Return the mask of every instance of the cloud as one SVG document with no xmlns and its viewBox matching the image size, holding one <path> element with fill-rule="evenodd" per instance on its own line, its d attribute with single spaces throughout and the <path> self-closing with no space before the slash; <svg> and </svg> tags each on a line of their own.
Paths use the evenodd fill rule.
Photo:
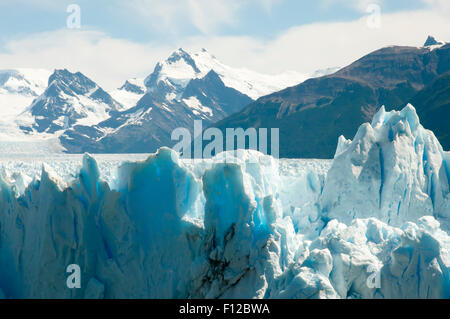
<svg viewBox="0 0 450 319">
<path fill-rule="evenodd" d="M 324 7 L 328 8 L 334 6 L 344 6 L 349 7 L 359 12 L 363 13 L 367 12 L 367 10 L 370 6 L 374 4 L 382 6 L 381 5 L 383 4 L 384 0 L 320 0 L 322 7 Z"/>
<path fill-rule="evenodd" d="M 190 39 L 189 46 L 194 47 L 200 43 L 226 63 L 237 66 L 246 67 L 263 72 L 275 73 L 290 70 L 294 70 L 304 73 L 327 67 L 344 66 L 370 52 L 385 46 L 398 45 L 422 46 L 428 34 L 434 35 L 438 38 L 450 42 L 450 19 L 433 10 L 417 10 L 419 11 L 402 12 L 382 15 L 380 28 L 371 28 L 366 15 L 355 21 L 346 22 L 318 23 L 290 28 L 271 41 L 264 41 L 249 37 L 201 37 Z"/>
<path fill-rule="evenodd" d="M 140 44 L 122 39 L 113 38 L 102 32 L 90 30 L 72 30 L 64 29 L 56 31 L 36 34 L 14 41 L 8 42 L 4 49 L 0 54 L 1 68 L 13 68 L 22 67 L 54 69 L 59 68 L 66 68 L 72 71 L 80 71 L 99 83 L 109 89 L 117 87 L 128 78 L 138 76 L 146 76 L 154 67 L 156 63 L 160 58 L 168 55 L 172 49 L 161 45 L 147 44 Z"/>
<path fill-rule="evenodd" d="M 184 30 L 187 27 L 192 27 L 204 34 L 212 34 L 220 28 L 224 26 L 239 26 L 238 16 L 244 9 L 255 8 L 254 6 L 261 8 L 269 15 L 274 6 L 279 4 L 284 0 L 182 0 L 129 0 L 125 2 L 121 1 L 117 3 L 131 13 L 134 17 L 138 16 L 142 19 L 141 23 L 154 29 L 167 32 L 177 33 Z"/>
<path fill-rule="evenodd" d="M 449 15 L 450 13 L 450 2 L 447 0 L 420 0 L 424 3 L 429 7 L 433 9 L 438 12 L 440 12 L 443 14 Z"/>
<path fill-rule="evenodd" d="M 120 4 L 127 10 L 143 19 L 142 23 L 154 29 L 168 31 L 175 33 L 182 31 L 185 27 L 193 27 L 205 34 L 212 33 L 222 26 L 228 26 L 236 24 L 235 16 L 242 6 L 242 2 L 237 0 L 229 0 L 225 1 L 219 0 L 167 0 L 163 1 L 155 0 L 130 0 Z"/>
<path fill-rule="evenodd" d="M 265 11 L 266 13 L 270 15 L 274 6 L 281 4 L 284 1 L 282 0 L 256 0 L 259 4 Z"/>
<path fill-rule="evenodd" d="M 220 24 L 231 25 L 238 23 L 235 18 L 237 12 L 241 5 L 237 1 L 207 0 L 187 0 L 188 8 L 192 22 L 202 33 L 207 34 L 215 31 L 215 27 Z"/>
<path fill-rule="evenodd" d="M 445 41 L 450 41 L 450 19 L 440 11 L 431 9 L 387 14 L 382 15 L 380 28 L 369 28 L 366 15 L 357 20 L 347 22 L 317 23 L 290 28 L 269 41 L 249 36 L 219 36 L 207 34 L 183 39 L 174 47 L 159 43 L 138 43 L 123 39 L 114 38 L 102 32 L 91 30 L 62 30 L 31 35 L 16 41 L 8 42 L 0 56 L 1 68 L 27 67 L 46 68 L 68 68 L 73 71 L 81 71 L 102 85 L 109 89 L 119 86 L 127 79 L 131 77 L 148 75 L 153 69 L 157 61 L 164 59 L 178 46 L 193 50 L 205 47 L 226 64 L 237 67 L 245 67 L 256 71 L 273 74 L 291 70 L 305 73 L 328 67 L 344 66 L 372 51 L 388 45 L 402 45 L 421 46 L 429 33 Z"/>
<path fill-rule="evenodd" d="M 51 0 L 0 0 L 0 6 L 5 5 L 9 5 L 13 4 L 15 5 L 19 4 L 19 5 L 23 4 L 48 8 L 54 8 L 56 4 L 55 5 L 55 1 Z"/>
</svg>

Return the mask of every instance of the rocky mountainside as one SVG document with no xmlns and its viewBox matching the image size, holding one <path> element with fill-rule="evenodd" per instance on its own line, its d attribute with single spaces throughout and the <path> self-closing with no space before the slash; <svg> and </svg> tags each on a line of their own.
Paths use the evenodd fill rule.
<svg viewBox="0 0 450 319">
<path fill-rule="evenodd" d="M 450 150 L 450 132 L 449 128 L 450 110 L 450 72 L 447 72 L 433 80 L 430 84 L 421 91 L 412 99 L 412 103 L 417 107 L 417 112 L 423 120 L 422 121 L 423 125 L 434 132 L 445 150 Z"/>
<path fill-rule="evenodd" d="M 387 110 L 398 109 L 416 99 L 427 100 L 427 94 L 437 94 L 427 87 L 450 70 L 450 44 L 433 44 L 418 48 L 394 46 L 381 49 L 367 55 L 357 61 L 333 74 L 308 80 L 298 85 L 261 98 L 241 111 L 213 125 L 223 130 L 228 127 L 280 128 L 280 157 L 315 158 L 332 158 L 339 136 L 353 137 L 359 125 L 369 120 L 383 104 Z M 437 113 L 429 112 L 428 119 L 425 115 L 425 126 L 442 121 Z M 441 126 L 435 130 L 438 136 L 445 136 L 448 129 Z M 434 85 L 443 85 L 442 91 L 448 92 L 448 87 L 441 81 Z M 426 106 L 419 107 L 421 113 Z"/>
</svg>

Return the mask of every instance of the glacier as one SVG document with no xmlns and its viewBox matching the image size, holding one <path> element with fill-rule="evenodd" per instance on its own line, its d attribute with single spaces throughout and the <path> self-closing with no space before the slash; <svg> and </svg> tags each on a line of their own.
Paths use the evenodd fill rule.
<svg viewBox="0 0 450 319">
<path fill-rule="evenodd" d="M 68 169 L 60 161 L 58 165 L 44 164 L 39 169 L 21 161 L 0 162 L 0 297 L 8 298 L 450 298 L 450 247 L 449 224 L 450 212 L 449 177 L 450 154 L 444 151 L 432 132 L 421 126 L 414 108 L 409 104 L 401 111 L 386 112 L 382 107 L 370 123 L 363 124 L 351 141 L 341 137 L 333 160 L 276 159 L 255 151 L 243 150 L 221 153 L 211 159 L 183 160 L 174 151 L 164 148 L 142 160 L 106 163 L 88 154 L 84 155 L 79 170 Z M 80 289 L 68 289 L 66 266 L 78 264 L 82 272 Z"/>
</svg>

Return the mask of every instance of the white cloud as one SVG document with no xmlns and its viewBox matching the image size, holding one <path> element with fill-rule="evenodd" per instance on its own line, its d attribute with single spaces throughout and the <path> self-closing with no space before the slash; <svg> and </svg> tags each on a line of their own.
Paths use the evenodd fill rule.
<svg viewBox="0 0 450 319">
<path fill-rule="evenodd" d="M 420 10 L 418 11 L 383 14 L 380 29 L 370 29 L 367 25 L 366 17 L 350 22 L 328 23 L 318 23 L 291 28 L 269 41 L 246 36 L 227 37 L 221 36 L 205 35 L 183 39 L 177 46 L 192 49 L 206 48 L 224 62 L 232 66 L 249 68 L 260 72 L 277 73 L 293 69 L 302 73 L 311 72 L 317 69 L 336 66 L 344 66 L 372 51 L 388 45 L 402 45 L 421 46 L 429 33 L 445 41 L 450 41 L 450 19 L 439 10 Z M 81 71 L 108 89 L 119 86 L 125 79 L 136 76 L 146 76 L 152 71 L 156 62 L 167 57 L 177 47 L 168 47 L 159 43 L 141 44 L 121 39 L 113 38 L 101 32 L 94 31 L 60 30 L 60 31 L 37 34 L 7 44 L 5 53 L 0 53 L 0 68 L 27 67 L 50 68 L 68 68 L 73 71 Z"/>
<path fill-rule="evenodd" d="M 207 34 L 215 31 L 215 27 L 221 24 L 230 25 L 237 24 L 235 19 L 236 13 L 240 6 L 239 2 L 235 1 L 209 0 L 187 0 L 188 8 L 192 22 L 202 33 Z"/>
<path fill-rule="evenodd" d="M 134 15 L 140 16 L 144 25 L 147 25 L 153 29 L 168 31 L 175 33 L 188 26 L 194 27 L 201 32 L 206 34 L 213 32 L 219 27 L 226 25 L 234 25 L 237 21 L 235 20 L 236 14 L 242 6 L 242 2 L 237 0 L 167 0 L 163 1 L 157 0 L 130 0 L 119 4 Z"/>
<path fill-rule="evenodd" d="M 367 7 L 368 9 L 370 5 L 376 4 L 381 6 L 383 4 L 384 0 L 320 0 L 320 2 L 323 7 L 327 7 L 336 6 L 336 5 L 349 7 L 354 9 L 362 13 L 368 12 L 367 11 Z"/>
<path fill-rule="evenodd" d="M 398 45 L 422 46 L 428 34 L 434 35 L 439 39 L 450 42 L 450 19 L 435 11 L 429 10 L 416 11 L 388 14 L 382 15 L 380 29 L 371 29 L 367 24 L 367 16 L 352 22 L 318 23 L 291 28 L 272 40 L 267 42 L 248 37 L 207 37 L 190 39 L 189 45 L 193 47 L 199 43 L 207 48 L 226 63 L 237 66 L 248 67 L 259 71 L 275 73 L 292 69 L 304 73 L 327 67 L 344 66 L 370 52 L 385 46 Z"/>
<path fill-rule="evenodd" d="M 0 69 L 22 67 L 54 69 L 59 68 L 66 68 L 72 71 L 80 71 L 95 81 L 109 89 L 117 87 L 128 78 L 136 76 L 146 76 L 152 70 L 159 59 L 169 54 L 172 48 L 150 44 L 144 45 L 121 39 L 112 38 L 102 32 L 94 31 L 65 30 L 35 34 L 7 44 L 4 52 L 0 52 Z"/>
<path fill-rule="evenodd" d="M 239 22 L 237 18 L 239 13 L 253 5 L 262 8 L 269 15 L 272 9 L 275 5 L 279 4 L 284 0 L 183 0 L 129 0 L 125 2 L 118 2 L 124 10 L 128 10 L 132 15 L 140 17 L 142 24 L 151 27 L 152 29 L 168 31 L 174 33 L 180 32 L 185 27 L 193 27 L 204 34 L 212 34 L 221 27 L 226 26 L 238 26 Z"/>
<path fill-rule="evenodd" d="M 434 10 L 443 14 L 448 15 L 450 14 L 450 1 L 446 0 L 420 0 Z"/>
</svg>

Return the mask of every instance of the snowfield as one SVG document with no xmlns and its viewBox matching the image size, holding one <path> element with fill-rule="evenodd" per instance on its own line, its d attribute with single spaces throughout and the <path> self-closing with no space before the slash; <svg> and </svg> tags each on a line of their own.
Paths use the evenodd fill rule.
<svg viewBox="0 0 450 319">
<path fill-rule="evenodd" d="M 181 160 L 176 153 L 165 147 L 150 155 L 61 155 L 34 157 L 2 154 L 0 163 L 0 295 L 9 298 L 311 298 L 450 298 L 450 197 L 449 193 L 450 154 L 443 151 L 435 136 L 421 126 L 414 108 L 409 105 L 401 111 L 385 112 L 382 107 L 371 122 L 362 125 L 352 141 L 341 136 L 334 160 L 278 160 L 254 151 L 224 152 L 209 160 Z M 77 263 L 82 271 L 82 289 L 68 289 L 66 285 L 66 266 Z"/>
</svg>

